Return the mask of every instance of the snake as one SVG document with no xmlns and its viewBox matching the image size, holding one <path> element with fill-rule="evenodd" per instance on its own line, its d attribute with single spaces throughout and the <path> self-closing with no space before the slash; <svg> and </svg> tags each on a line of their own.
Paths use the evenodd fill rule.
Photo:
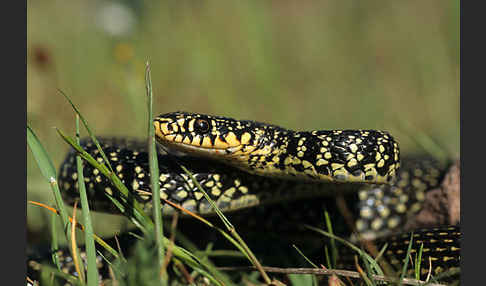
<svg viewBox="0 0 486 286">
<path fill-rule="evenodd" d="M 209 196 L 223 212 L 236 214 L 232 218 L 249 224 L 248 216 L 264 215 L 270 221 L 268 214 L 280 214 L 279 219 L 287 222 L 307 207 L 306 214 L 314 212 L 336 194 L 346 193 L 354 198 L 357 231 L 374 235 L 397 233 L 405 223 L 408 216 L 420 210 L 425 192 L 439 184 L 443 174 L 435 160 L 401 160 L 398 144 L 388 132 L 372 130 L 293 131 L 269 124 L 186 112 L 175 112 L 157 116 L 153 121 L 156 137 L 160 145 L 158 151 L 160 195 L 162 199 L 178 204 L 191 211 L 206 215 L 214 214 L 213 209 L 180 165 L 187 166 L 198 183 L 207 190 Z M 147 144 L 139 139 L 119 138 L 98 138 L 116 174 L 147 210 L 153 207 L 151 197 Z M 432 245 L 424 253 L 425 257 L 434 261 L 433 275 L 458 266 L 460 261 L 459 244 L 460 231 L 457 226 L 420 231 Z M 118 193 L 112 189 L 111 183 L 94 168 L 87 164 L 84 172 L 90 206 L 93 210 L 108 212 L 118 212 L 105 193 L 116 197 Z M 75 160 L 76 152 L 71 149 L 61 166 L 58 179 L 65 202 L 72 204 L 79 198 Z M 101 154 L 91 140 L 85 138 L 80 145 L 97 160 L 102 162 Z M 401 257 L 403 250 L 398 241 L 406 241 L 403 235 L 395 234 L 394 246 L 385 255 Z M 163 215 L 172 215 L 176 210 L 168 204 L 161 203 Z M 305 223 L 312 223 L 308 216 Z M 322 220 L 313 216 L 314 221 Z"/>
</svg>

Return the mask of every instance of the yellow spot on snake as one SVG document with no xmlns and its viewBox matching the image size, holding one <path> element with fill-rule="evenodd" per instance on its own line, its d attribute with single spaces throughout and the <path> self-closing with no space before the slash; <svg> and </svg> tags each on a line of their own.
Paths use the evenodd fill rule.
<svg viewBox="0 0 486 286">
<path fill-rule="evenodd" d="M 382 227 L 383 223 L 384 222 L 380 219 L 374 219 L 371 224 L 371 226 L 374 230 L 378 230 Z"/>
<path fill-rule="evenodd" d="M 165 174 L 161 174 L 159 177 L 160 182 L 165 182 L 169 177 L 169 175 Z"/>
<path fill-rule="evenodd" d="M 358 146 L 355 144 L 351 144 L 349 147 L 352 153 L 356 153 L 357 149 L 358 151 Z"/>
<path fill-rule="evenodd" d="M 204 196 L 203 193 L 199 192 L 195 192 L 194 195 L 197 201 L 198 199 L 198 201 Z"/>
<path fill-rule="evenodd" d="M 374 163 L 370 163 L 365 165 L 364 166 L 365 170 L 370 170 L 374 169 L 375 165 Z"/>
<path fill-rule="evenodd" d="M 215 187 L 214 186 L 211 190 L 211 194 L 215 196 L 220 196 L 221 192 L 221 190 L 219 188 Z"/>
<path fill-rule="evenodd" d="M 368 197 L 368 191 L 366 190 L 360 190 L 358 193 L 358 195 L 359 199 L 363 201 L 364 200 Z"/>
<path fill-rule="evenodd" d="M 196 201 L 192 199 L 185 201 L 182 205 L 182 207 L 187 209 L 191 209 L 195 206 L 197 205 Z"/>
<path fill-rule="evenodd" d="M 207 147 L 211 148 L 214 146 L 211 143 L 211 141 L 209 137 L 204 137 L 204 138 L 201 145 L 203 147 Z"/>
<path fill-rule="evenodd" d="M 395 210 L 400 213 L 404 213 L 406 210 L 406 208 L 405 204 L 401 203 L 399 204 L 395 207 Z"/>
<path fill-rule="evenodd" d="M 390 219 L 389 219 L 387 224 L 390 229 L 392 229 L 398 226 L 399 222 L 400 221 L 396 218 L 392 218 Z"/>
<path fill-rule="evenodd" d="M 364 208 L 360 210 L 360 216 L 364 218 L 368 218 L 372 216 L 372 213 L 370 209 L 368 208 Z"/>
<path fill-rule="evenodd" d="M 302 164 L 306 170 L 308 168 L 312 168 L 314 167 L 309 161 L 304 160 L 303 159 Z"/>
<path fill-rule="evenodd" d="M 331 168 L 334 170 L 340 169 L 345 165 L 338 163 L 331 163 Z"/>
<path fill-rule="evenodd" d="M 210 188 L 214 186 L 214 181 L 208 181 L 205 185 L 206 187 Z"/>
<path fill-rule="evenodd" d="M 383 145 L 379 145 L 379 152 L 383 153 L 385 150 L 384 146 Z"/>
<path fill-rule="evenodd" d="M 383 159 L 380 159 L 380 160 L 377 165 L 378 168 L 382 168 L 384 166 L 385 162 Z"/>
<path fill-rule="evenodd" d="M 110 195 L 113 195 L 113 192 L 111 188 L 109 187 L 107 187 L 103 190 L 106 190 L 104 191 Z"/>
<path fill-rule="evenodd" d="M 195 119 L 193 119 L 189 121 L 188 126 L 188 130 L 189 132 L 193 132 L 194 131 L 194 127 Z"/>
<path fill-rule="evenodd" d="M 188 194 L 185 190 L 182 190 L 178 192 L 177 195 L 179 198 L 186 198 Z"/>
<path fill-rule="evenodd" d="M 132 189 L 134 190 L 138 190 L 139 186 L 139 184 L 137 180 L 133 180 L 132 185 Z"/>
<path fill-rule="evenodd" d="M 357 160 L 353 158 L 353 159 L 350 160 L 347 164 L 348 167 L 352 167 L 357 165 L 358 164 Z"/>
<path fill-rule="evenodd" d="M 201 138 L 198 134 L 197 136 L 193 137 L 192 143 L 191 144 L 195 146 L 200 146 L 201 142 Z"/>
<path fill-rule="evenodd" d="M 215 139 L 214 146 L 214 147 L 224 149 L 224 148 L 228 148 L 230 146 L 227 143 L 222 141 L 218 135 Z"/>
<path fill-rule="evenodd" d="M 169 198 L 168 197 L 168 195 L 162 190 L 160 190 L 160 198 L 165 199 Z"/>
<path fill-rule="evenodd" d="M 233 132 L 229 132 L 226 136 L 225 139 L 228 145 L 231 146 L 238 146 L 240 143 L 237 139 L 235 134 Z"/>
<path fill-rule="evenodd" d="M 251 136 L 249 133 L 245 132 L 246 133 L 242 134 L 241 139 L 241 144 L 248 144 L 250 142 Z"/>
<path fill-rule="evenodd" d="M 183 139 L 183 143 L 187 144 L 191 144 L 192 143 L 190 138 L 188 137 L 186 137 Z"/>
<path fill-rule="evenodd" d="M 381 158 L 381 153 L 377 152 L 376 151 L 375 160 L 375 161 L 379 161 Z"/>
<path fill-rule="evenodd" d="M 160 129 L 161 129 L 163 134 L 165 134 L 169 133 L 169 131 L 167 127 L 168 124 L 166 123 L 162 123 L 164 124 L 160 124 Z M 154 124 L 158 124 L 158 122 L 154 122 Z M 155 128 L 156 130 L 159 128 Z"/>
<path fill-rule="evenodd" d="M 224 196 L 225 195 L 229 197 L 232 197 L 233 195 L 236 191 L 237 190 L 233 187 L 232 187 L 228 189 L 224 192 Z"/>
<path fill-rule="evenodd" d="M 383 217 L 385 218 L 389 216 L 390 212 L 391 211 L 387 208 L 385 207 L 383 208 L 378 210 L 382 218 Z"/>
</svg>

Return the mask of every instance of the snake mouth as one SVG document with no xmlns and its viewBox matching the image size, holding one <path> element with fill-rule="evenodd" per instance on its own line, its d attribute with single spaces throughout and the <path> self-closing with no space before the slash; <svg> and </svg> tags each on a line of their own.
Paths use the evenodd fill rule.
<svg viewBox="0 0 486 286">
<path fill-rule="evenodd" d="M 187 154 L 204 156 L 225 155 L 233 154 L 235 152 L 241 149 L 243 145 L 233 132 L 230 132 L 224 135 L 218 135 L 215 131 L 209 132 L 201 132 L 200 127 L 195 127 L 198 119 L 180 119 L 176 120 L 158 117 L 153 122 L 157 141 L 170 150 L 175 150 Z"/>
</svg>

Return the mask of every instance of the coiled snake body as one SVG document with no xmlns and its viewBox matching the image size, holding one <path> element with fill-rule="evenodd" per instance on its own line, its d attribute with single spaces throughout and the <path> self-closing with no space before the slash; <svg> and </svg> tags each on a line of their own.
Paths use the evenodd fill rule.
<svg viewBox="0 0 486 286">
<path fill-rule="evenodd" d="M 290 217 L 309 206 L 312 212 L 321 212 L 313 207 L 321 202 L 329 203 L 329 197 L 346 193 L 353 196 L 357 219 L 356 227 L 362 234 L 374 237 L 399 231 L 410 214 L 419 210 L 426 191 L 438 185 L 443 173 L 437 162 L 430 160 L 404 160 L 401 168 L 398 145 L 390 134 L 382 131 L 366 130 L 318 131 L 297 132 L 266 124 L 198 114 L 177 112 L 157 116 L 154 121 L 157 140 L 168 150 L 182 152 L 173 157 L 160 148 L 158 156 L 160 174 L 159 178 L 161 197 L 192 211 L 203 214 L 211 214 L 213 210 L 200 192 L 178 164 L 186 166 L 222 211 L 229 212 L 234 211 L 236 220 L 240 209 L 259 210 L 254 206 L 263 206 L 265 214 L 284 213 L 283 218 L 271 224 L 276 225 L 292 222 Z M 144 142 L 125 138 L 100 138 L 100 144 L 118 176 L 146 208 L 152 208 L 147 149 Z M 423 255 L 434 259 L 435 265 L 433 274 L 459 265 L 459 239 L 442 239 L 439 233 L 460 233 L 456 226 L 433 231 L 427 230 L 429 240 L 433 238 L 436 246 L 430 248 Z M 95 169 L 85 163 L 84 174 L 91 208 L 102 211 L 117 212 L 104 192 L 117 196 L 110 183 Z M 59 182 L 65 201 L 71 204 L 78 198 L 75 152 L 71 151 L 62 165 L 59 174 Z M 96 146 L 89 140 L 83 140 L 81 146 L 97 160 L 102 160 Z M 386 255 L 402 257 L 404 247 L 398 247 L 400 239 L 395 238 L 395 244 Z M 176 210 L 169 205 L 162 203 L 162 213 L 169 216 Z M 306 224 L 313 225 L 314 221 L 305 220 Z M 243 218 L 244 224 L 249 224 L 248 218 Z M 299 205 L 291 204 L 296 200 L 300 201 Z"/>
</svg>

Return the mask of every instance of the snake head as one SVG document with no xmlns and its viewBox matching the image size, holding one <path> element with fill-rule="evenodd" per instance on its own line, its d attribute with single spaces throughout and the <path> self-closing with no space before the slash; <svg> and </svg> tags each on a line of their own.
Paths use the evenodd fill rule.
<svg viewBox="0 0 486 286">
<path fill-rule="evenodd" d="M 155 128 L 156 138 L 158 142 L 170 149 L 180 151 L 187 154 L 214 157 L 216 155 L 226 156 L 254 145 L 259 140 L 258 135 L 263 132 L 258 132 L 258 123 L 251 121 L 243 121 L 224 117 L 185 112 L 178 111 L 160 115 L 155 118 L 153 123 Z"/>
</svg>

